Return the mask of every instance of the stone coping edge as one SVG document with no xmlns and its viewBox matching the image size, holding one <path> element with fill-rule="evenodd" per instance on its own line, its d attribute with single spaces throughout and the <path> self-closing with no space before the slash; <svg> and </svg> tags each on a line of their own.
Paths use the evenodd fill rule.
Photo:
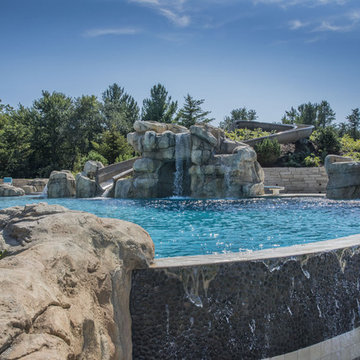
<svg viewBox="0 0 360 360">
<path fill-rule="evenodd" d="M 235 262 L 258 261 L 256 260 L 273 259 L 291 257 L 327 252 L 340 249 L 360 246 L 360 234 L 351 235 L 351 236 L 305 244 L 261 250 L 234 253 L 205 255 L 187 256 L 163 258 L 155 259 L 150 268 L 156 269 L 178 267 L 186 267 L 206 265 L 223 264 Z"/>
</svg>

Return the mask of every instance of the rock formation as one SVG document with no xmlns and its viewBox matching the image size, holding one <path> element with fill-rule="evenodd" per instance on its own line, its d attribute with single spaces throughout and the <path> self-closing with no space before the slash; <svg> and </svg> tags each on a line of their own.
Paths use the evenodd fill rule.
<svg viewBox="0 0 360 360">
<path fill-rule="evenodd" d="M 128 360 L 132 359 L 131 332 L 131 319 L 129 309 L 130 278 L 132 269 L 146 267 L 152 262 L 154 254 L 154 246 L 149 235 L 137 225 L 114 219 L 102 219 L 87 213 L 67 210 L 61 206 L 43 204 L 19 206 L 0 211 L 0 252 L 6 251 L 6 255 L 0 261 L 0 356 L 1 360 L 27 359 L 38 360 L 43 359 L 100 360 L 121 359 Z"/>
<path fill-rule="evenodd" d="M 96 183 L 95 178 L 98 169 L 105 167 L 100 161 L 94 161 L 90 160 L 85 163 L 84 167 L 83 172 L 76 174 L 76 198 L 88 198 L 96 196 L 101 194 L 101 191 Z"/>
<path fill-rule="evenodd" d="M 75 179 L 71 172 L 67 170 L 60 171 L 52 171 L 47 185 L 48 186 L 47 191 L 47 196 L 50 198 L 61 198 L 74 197 L 76 192 L 75 183 Z"/>
<path fill-rule="evenodd" d="M 8 197 L 17 196 L 21 196 L 25 195 L 25 191 L 23 189 L 7 184 L 0 184 L 0 197 Z"/>
<path fill-rule="evenodd" d="M 117 180 L 115 191 L 115 197 L 124 198 L 140 198 L 165 197 L 173 195 L 199 197 L 242 197 L 263 194 L 263 183 L 264 177 L 262 169 L 256 160 L 256 153 L 252 148 L 244 144 L 226 138 L 224 132 L 220 129 L 204 124 L 192 125 L 190 129 L 174 124 L 165 124 L 147 121 L 137 121 L 134 125 L 135 132 L 128 134 L 128 141 L 136 151 L 142 154 L 142 158 L 137 160 L 134 164 L 134 178 Z"/>
<path fill-rule="evenodd" d="M 360 198 L 360 162 L 354 162 L 351 158 L 332 155 L 328 155 L 325 160 L 325 168 L 329 179 L 326 191 L 326 196 L 331 199 L 353 199 Z"/>
</svg>

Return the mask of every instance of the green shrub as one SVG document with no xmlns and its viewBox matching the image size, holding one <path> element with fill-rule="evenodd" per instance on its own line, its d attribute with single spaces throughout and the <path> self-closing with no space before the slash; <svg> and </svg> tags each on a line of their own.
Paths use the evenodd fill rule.
<svg viewBox="0 0 360 360">
<path fill-rule="evenodd" d="M 341 148 L 341 152 L 344 153 L 356 153 L 360 152 L 360 140 L 354 140 L 350 135 L 346 134 L 340 139 Z"/>
<path fill-rule="evenodd" d="M 87 154 L 89 155 L 78 157 L 75 161 L 74 166 L 72 172 L 75 174 L 83 171 L 83 168 L 86 162 L 90 160 L 99 161 L 104 165 L 108 165 L 108 163 L 107 159 L 100 154 L 94 150 L 92 150 Z"/>
<path fill-rule="evenodd" d="M 4 258 L 6 255 L 6 250 L 2 250 L 4 251 L 0 251 L 0 259 Z"/>
<path fill-rule="evenodd" d="M 273 164 L 280 156 L 281 152 L 281 148 L 279 143 L 276 139 L 274 140 L 266 139 L 261 142 L 255 145 L 254 148 L 257 154 L 257 159 L 259 163 L 263 166 L 267 166 Z"/>
<path fill-rule="evenodd" d="M 315 131 L 313 133 L 310 137 L 310 139 L 316 146 L 323 160 L 325 159 L 326 155 L 331 154 L 339 154 L 341 147 L 340 139 L 335 129 L 329 126 Z"/>
<path fill-rule="evenodd" d="M 304 165 L 307 167 L 319 167 L 321 164 L 321 159 L 313 154 L 312 154 L 308 156 L 304 159 Z"/>
<path fill-rule="evenodd" d="M 360 152 L 347 152 L 349 153 L 344 153 L 342 154 L 343 156 L 352 158 L 355 161 L 360 161 Z"/>
<path fill-rule="evenodd" d="M 245 128 L 241 128 L 243 129 L 237 129 L 234 131 L 225 133 L 226 137 L 227 137 L 232 140 L 239 141 L 250 140 L 252 139 L 270 135 L 274 133 L 275 133 L 275 131 L 269 132 L 264 131 L 260 128 L 254 129 L 256 130 L 252 130 Z"/>
</svg>

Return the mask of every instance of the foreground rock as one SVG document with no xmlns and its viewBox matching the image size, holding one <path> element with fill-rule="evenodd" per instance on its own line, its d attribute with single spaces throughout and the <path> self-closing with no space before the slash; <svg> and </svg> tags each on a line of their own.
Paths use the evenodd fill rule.
<svg viewBox="0 0 360 360">
<path fill-rule="evenodd" d="M 328 155 L 325 160 L 325 167 L 329 180 L 327 185 L 326 196 L 331 199 L 355 199 L 360 198 L 360 162 L 354 162 L 351 158 L 332 155 Z"/>
<path fill-rule="evenodd" d="M 8 197 L 17 196 L 21 196 L 25 195 L 25 191 L 23 189 L 7 184 L 0 184 L 0 197 Z"/>
<path fill-rule="evenodd" d="M 76 193 L 75 179 L 71 172 L 67 170 L 63 170 L 61 171 L 52 171 L 47 185 L 48 186 L 47 191 L 47 196 L 50 198 L 63 198 L 74 197 Z"/>
<path fill-rule="evenodd" d="M 115 189 L 115 197 L 124 198 L 140 198 L 165 197 L 174 195 L 181 196 L 204 197 L 243 197 L 263 194 L 264 172 L 256 160 L 256 153 L 250 146 L 226 138 L 224 132 L 220 129 L 204 124 L 193 125 L 189 129 L 173 124 L 163 124 L 147 121 L 139 121 L 134 123 L 135 132 L 128 134 L 127 139 L 137 152 L 143 156 L 134 163 L 134 177 L 129 179 L 121 179 L 117 181 Z"/>
<path fill-rule="evenodd" d="M 146 267 L 151 263 L 154 255 L 154 247 L 150 236 L 139 226 L 116 219 L 101 219 L 91 214 L 67 210 L 61 206 L 42 204 L 11 208 L 0 211 L 0 251 L 6 250 L 7 254 L 0 262 L 0 356 L 1 360 L 28 359 L 80 359 L 94 360 L 103 359 L 132 359 L 131 336 L 131 319 L 129 309 L 129 298 L 131 269 Z"/>
</svg>

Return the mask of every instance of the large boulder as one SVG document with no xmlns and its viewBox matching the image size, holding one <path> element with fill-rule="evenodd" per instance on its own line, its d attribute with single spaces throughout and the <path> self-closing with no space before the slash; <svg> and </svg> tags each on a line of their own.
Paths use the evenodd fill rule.
<svg viewBox="0 0 360 360">
<path fill-rule="evenodd" d="M 66 170 L 60 171 L 53 171 L 50 176 L 48 183 L 47 194 L 48 198 L 61 198 L 74 197 L 76 194 L 76 184 L 75 179 L 73 175 L 70 171 Z"/>
<path fill-rule="evenodd" d="M 93 180 L 86 176 L 82 173 L 78 173 L 76 176 L 76 197 L 79 198 L 88 198 L 95 197 L 97 192 L 97 186 L 95 180 Z"/>
<path fill-rule="evenodd" d="M 212 197 L 216 198 L 227 197 L 248 197 L 260 195 L 264 193 L 264 171 L 256 160 L 256 153 L 253 148 L 246 146 L 239 146 L 234 150 L 234 154 L 215 155 L 209 163 L 204 165 L 193 165 L 189 170 L 191 177 L 191 194 L 195 197 Z"/>
<path fill-rule="evenodd" d="M 8 197 L 17 196 L 21 196 L 25 195 L 25 191 L 21 188 L 16 187 L 8 184 L 0 184 L 0 197 Z"/>
<path fill-rule="evenodd" d="M 325 160 L 325 167 L 329 180 L 327 185 L 326 196 L 331 199 L 353 199 L 360 198 L 360 162 L 354 162 L 351 158 L 334 155 L 328 155 Z"/>
<path fill-rule="evenodd" d="M 104 165 L 99 161 L 90 160 L 86 162 L 83 169 L 83 172 L 85 176 L 91 179 L 94 179 L 99 168 L 100 169 L 104 167 Z"/>
<path fill-rule="evenodd" d="M 0 251 L 6 251 L 6 256 L 0 260 L 0 356 L 1 360 L 27 359 L 31 360 L 50 359 L 54 360 L 73 359 L 83 360 L 116 359 L 130 360 L 132 356 L 131 333 L 131 318 L 129 308 L 129 299 L 132 268 L 146 268 L 154 259 L 154 246 L 149 235 L 139 226 L 120 220 L 99 218 L 91 214 L 68 210 L 60 206 L 43 204 L 23 206 L 0 210 Z"/>
<path fill-rule="evenodd" d="M 20 187 L 24 190 L 24 191 L 26 195 L 32 194 L 37 192 L 37 188 L 35 186 L 29 185 L 24 185 Z"/>
</svg>

